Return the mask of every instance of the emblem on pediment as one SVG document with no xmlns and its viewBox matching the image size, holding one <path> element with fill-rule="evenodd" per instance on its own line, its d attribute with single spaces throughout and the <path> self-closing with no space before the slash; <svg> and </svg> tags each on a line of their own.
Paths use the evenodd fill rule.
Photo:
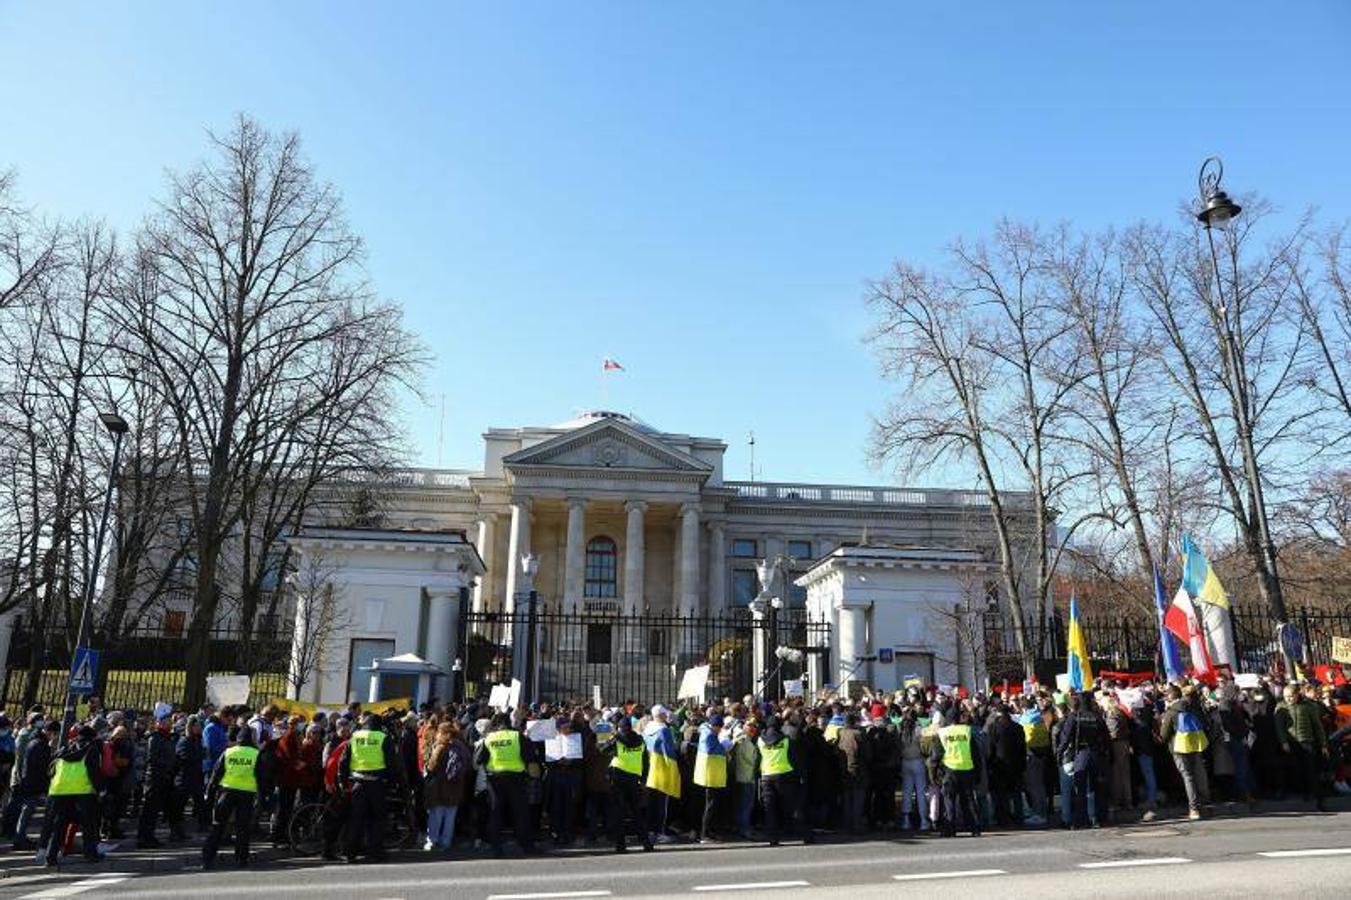
<svg viewBox="0 0 1351 900">
<path fill-rule="evenodd" d="M 592 458 L 597 465 L 608 467 L 619 466 L 624 464 L 626 457 L 626 448 L 619 442 L 612 439 L 598 441 L 593 447 Z"/>
</svg>

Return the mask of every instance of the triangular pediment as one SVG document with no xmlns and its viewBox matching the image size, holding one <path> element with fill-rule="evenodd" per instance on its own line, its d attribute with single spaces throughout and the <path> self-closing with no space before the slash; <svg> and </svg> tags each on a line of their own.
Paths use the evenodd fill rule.
<svg viewBox="0 0 1351 900">
<path fill-rule="evenodd" d="M 641 432 L 621 421 L 605 419 L 579 429 L 559 435 L 505 457 L 502 462 L 509 468 L 541 466 L 564 468 L 602 468 L 677 471 L 692 473 L 710 473 L 712 466 L 682 451 L 668 445 L 653 435 Z"/>
</svg>

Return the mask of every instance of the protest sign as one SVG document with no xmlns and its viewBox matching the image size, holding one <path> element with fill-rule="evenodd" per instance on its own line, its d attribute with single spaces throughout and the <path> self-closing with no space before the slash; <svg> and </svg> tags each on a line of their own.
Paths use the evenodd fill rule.
<svg viewBox="0 0 1351 900">
<path fill-rule="evenodd" d="M 250 677 L 246 675 L 220 675 L 208 677 L 206 681 L 206 699 L 218 709 L 228 706 L 241 705 L 248 703 L 250 691 Z"/>
<path fill-rule="evenodd" d="M 682 679 L 677 699 L 693 698 L 699 700 L 703 700 L 708 678 L 710 667 L 706 664 L 685 670 Z"/>
<path fill-rule="evenodd" d="M 511 709 L 510 694 L 511 688 L 506 685 L 494 685 L 491 690 L 488 702 L 490 707 L 505 711 Z"/>
<path fill-rule="evenodd" d="M 784 695 L 787 697 L 800 697 L 804 696 L 804 691 L 802 679 L 790 679 L 783 682 L 784 688 Z"/>
<path fill-rule="evenodd" d="M 564 735 L 560 734 L 545 741 L 545 758 L 547 762 L 553 762 L 561 760 L 579 760 L 583 758 L 582 735 L 573 733 Z"/>
<path fill-rule="evenodd" d="M 557 736 L 556 721 L 552 718 L 544 718 L 546 719 L 531 720 L 526 723 L 525 734 L 528 739 L 535 742 L 545 742 Z"/>
<path fill-rule="evenodd" d="M 1331 656 L 1334 661 L 1345 663 L 1351 663 L 1351 638 L 1334 636 L 1333 635 L 1331 643 Z"/>
</svg>

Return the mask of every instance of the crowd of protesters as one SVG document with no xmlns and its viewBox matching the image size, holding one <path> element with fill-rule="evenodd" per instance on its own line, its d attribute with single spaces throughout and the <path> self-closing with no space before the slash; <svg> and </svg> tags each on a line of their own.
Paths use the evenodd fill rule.
<svg viewBox="0 0 1351 900">
<path fill-rule="evenodd" d="M 1349 793 L 1351 687 L 1262 681 L 1244 689 L 1222 675 L 1214 685 L 1100 682 L 1090 691 L 968 692 L 916 686 L 888 695 L 758 702 L 751 698 L 668 707 L 629 700 L 612 708 L 542 703 L 500 712 L 482 700 L 372 715 L 354 704 L 345 710 L 290 716 L 273 707 L 179 710 L 161 703 L 148 715 L 106 709 L 92 697 L 61 747 L 60 712 L 33 707 L 18 730 L 0 713 L 0 785 L 6 786 L 0 834 L 53 865 L 80 828 L 86 857 L 97 858 L 100 843 L 133 838 L 140 849 L 206 834 L 208 866 L 233 817 L 237 860 L 247 865 L 250 837 L 260 831 L 276 846 L 288 845 L 290 819 L 300 804 L 324 804 L 323 853 L 329 859 L 380 859 L 390 794 L 398 794 L 425 850 L 441 852 L 456 846 L 502 850 L 507 825 L 522 850 L 601 842 L 623 851 L 633 839 L 646 848 L 677 841 L 813 839 L 823 833 L 858 835 L 894 831 L 979 834 L 985 827 L 1095 827 L 1118 820 L 1154 819 L 1164 801 L 1191 818 L 1202 818 L 1214 800 L 1229 800 L 1258 809 L 1260 801 L 1294 797 L 1321 810 L 1328 793 Z M 551 754 L 535 737 L 545 725 L 580 752 Z M 34 814 L 43 809 L 41 836 L 34 842 Z M 246 764 L 242 779 L 226 763 Z"/>
</svg>

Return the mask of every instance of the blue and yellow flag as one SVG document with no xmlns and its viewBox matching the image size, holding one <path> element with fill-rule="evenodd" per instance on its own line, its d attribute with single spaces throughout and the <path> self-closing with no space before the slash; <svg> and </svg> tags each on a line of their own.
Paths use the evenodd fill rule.
<svg viewBox="0 0 1351 900">
<path fill-rule="evenodd" d="M 1092 677 L 1087 645 L 1076 601 L 1072 595 L 1070 602 L 1067 648 L 1067 672 L 1070 689 L 1081 691 L 1092 684 Z"/>
<path fill-rule="evenodd" d="M 1218 607 L 1228 609 L 1230 605 L 1228 597 L 1215 571 L 1204 554 L 1188 535 L 1183 535 L 1181 542 L 1182 549 L 1185 556 L 1182 582 L 1182 586 L 1193 599 Z"/>
<path fill-rule="evenodd" d="M 649 766 L 646 786 L 677 799 L 681 797 L 681 779 L 678 764 L 678 753 L 673 731 L 668 725 L 660 722 L 650 722 L 644 732 L 644 739 L 648 753 Z"/>
</svg>

